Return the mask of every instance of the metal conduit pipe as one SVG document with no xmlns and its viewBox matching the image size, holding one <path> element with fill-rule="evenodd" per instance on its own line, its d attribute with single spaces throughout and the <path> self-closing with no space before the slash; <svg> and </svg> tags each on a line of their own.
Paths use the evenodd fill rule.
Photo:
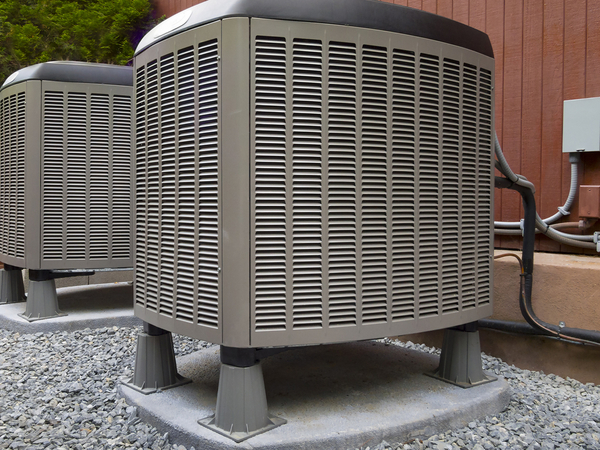
<svg viewBox="0 0 600 450">
<path fill-rule="evenodd" d="M 596 245 L 593 241 L 593 235 L 582 235 L 568 234 L 552 228 L 548 224 L 544 223 L 537 213 L 535 226 L 544 234 L 552 239 L 564 244 L 577 246 L 585 248 L 596 249 Z M 573 244 L 574 240 L 578 244 Z"/>
<path fill-rule="evenodd" d="M 523 205 L 525 213 L 523 230 L 524 234 L 522 258 L 523 269 L 519 299 L 520 308 L 523 316 L 530 325 L 543 334 L 574 342 L 600 345 L 600 332 L 575 328 L 561 327 L 544 322 L 535 315 L 532 305 L 533 262 L 536 220 L 536 215 L 535 199 L 532 191 L 511 181 L 507 178 L 495 177 L 495 183 L 496 187 L 514 190 L 520 193 L 523 200 Z"/>
<path fill-rule="evenodd" d="M 542 220 L 547 224 L 552 224 L 557 220 L 570 214 L 570 209 L 573 203 L 577 193 L 578 183 L 578 169 L 581 158 L 579 153 L 570 153 L 569 158 L 571 165 L 571 171 L 570 188 L 568 196 L 563 206 L 559 207 L 557 212 L 554 215 Z M 520 228 L 520 222 L 506 222 L 494 221 L 494 227 L 513 228 Z M 502 151 L 498 152 L 496 154 L 502 154 Z M 510 235 L 514 233 L 506 233 Z"/>
<path fill-rule="evenodd" d="M 577 235 L 564 233 L 553 229 L 541 219 L 536 211 L 535 216 L 535 225 L 543 234 L 560 243 L 582 248 L 597 249 L 596 245 L 593 241 L 594 237 L 591 235 Z M 526 180 L 524 177 L 514 174 L 508 165 L 504 156 L 496 135 L 495 136 L 495 151 L 500 166 L 499 171 L 507 177 L 507 181 L 514 185 L 530 189 L 532 196 L 535 191 L 533 184 Z M 506 230 L 495 228 L 495 233 L 501 235 L 506 234 L 510 235 L 515 233 L 510 230 Z M 512 180 L 516 177 L 516 181 Z"/>
<path fill-rule="evenodd" d="M 536 213 L 536 234 L 541 233 L 560 243 L 581 248 L 597 249 L 596 245 L 593 241 L 593 235 L 577 235 L 564 233 L 553 228 L 549 225 L 543 222 L 540 217 Z M 494 229 L 494 233 L 500 235 L 509 235 L 520 236 L 524 233 L 520 230 L 506 229 Z"/>
<path fill-rule="evenodd" d="M 514 173 L 508 164 L 504 156 L 497 137 L 497 135 L 495 132 L 495 152 L 497 159 L 498 157 L 499 166 L 498 170 L 508 178 L 512 182 L 518 185 L 529 188 L 535 194 L 535 186 L 530 182 L 523 176 L 514 174 Z"/>
</svg>

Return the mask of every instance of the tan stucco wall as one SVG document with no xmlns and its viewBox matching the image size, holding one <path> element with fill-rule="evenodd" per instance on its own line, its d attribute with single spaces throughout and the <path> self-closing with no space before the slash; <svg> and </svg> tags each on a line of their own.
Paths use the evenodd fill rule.
<svg viewBox="0 0 600 450">
<path fill-rule="evenodd" d="M 535 312 L 542 320 L 554 324 L 564 321 L 568 327 L 591 329 L 600 329 L 600 257 L 537 253 L 534 257 L 534 268 L 532 301 Z M 502 258 L 494 261 L 494 314 L 491 318 L 503 320 L 523 321 L 518 302 L 519 284 L 519 265 L 515 258 Z M 496 249 L 495 255 L 511 252 Z"/>
</svg>

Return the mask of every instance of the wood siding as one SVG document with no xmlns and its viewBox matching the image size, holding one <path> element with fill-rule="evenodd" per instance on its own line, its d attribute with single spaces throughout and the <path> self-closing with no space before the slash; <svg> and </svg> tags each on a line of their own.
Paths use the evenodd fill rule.
<svg viewBox="0 0 600 450">
<path fill-rule="evenodd" d="M 540 217 L 552 216 L 567 198 L 570 181 L 570 166 L 567 154 L 562 154 L 562 122 L 563 100 L 600 96 L 600 1 L 589 0 L 381 0 L 419 9 L 451 18 L 486 32 L 490 37 L 494 50 L 496 62 L 495 108 L 496 130 L 507 159 L 514 171 L 527 177 L 536 187 L 535 197 Z M 521 198 L 516 192 L 495 190 L 495 221 L 518 221 L 522 216 Z M 580 184 L 600 184 L 600 154 L 583 154 Z M 157 14 L 168 16 L 201 2 L 197 0 L 155 0 Z M 535 249 L 544 251 L 582 253 L 582 250 L 562 245 L 543 237 L 538 237 Z M 517 237 L 496 237 L 496 246 L 502 248 L 521 248 L 521 239 Z M 566 221 L 578 221 L 578 204 L 576 200 Z"/>
</svg>

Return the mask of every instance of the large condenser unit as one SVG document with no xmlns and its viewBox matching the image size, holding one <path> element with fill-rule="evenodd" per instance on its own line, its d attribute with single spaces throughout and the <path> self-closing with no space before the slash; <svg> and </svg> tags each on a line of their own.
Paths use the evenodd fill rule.
<svg viewBox="0 0 600 450">
<path fill-rule="evenodd" d="M 318 344 L 377 338 L 451 327 L 475 321 L 492 313 L 494 59 L 488 36 L 463 24 L 424 12 L 370 0 L 210 0 L 182 12 L 160 24 L 143 39 L 135 55 L 135 169 L 136 201 L 135 315 L 155 327 L 239 349 Z"/>
<path fill-rule="evenodd" d="M 47 281 L 53 278 L 52 270 L 114 268 L 133 267 L 133 257 L 131 157 L 132 145 L 132 67 L 62 61 L 39 64 L 22 69 L 10 76 L 0 89 L 0 260 L 10 268 L 27 268 L 33 281 Z"/>
</svg>

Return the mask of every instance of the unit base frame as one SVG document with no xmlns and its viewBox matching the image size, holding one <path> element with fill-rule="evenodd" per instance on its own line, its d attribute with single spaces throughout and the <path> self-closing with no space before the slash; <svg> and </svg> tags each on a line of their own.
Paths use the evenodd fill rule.
<svg viewBox="0 0 600 450">
<path fill-rule="evenodd" d="M 183 377 L 177 373 L 177 369 L 172 338 L 172 333 L 144 322 L 144 331 L 138 335 L 134 373 L 131 379 L 123 384 L 145 395 L 180 386 L 191 382 L 191 380 Z"/>
<path fill-rule="evenodd" d="M 287 349 L 264 349 L 266 350 L 233 348 L 221 346 L 221 368 L 215 413 L 198 421 L 199 424 L 207 428 L 233 440 L 237 443 L 285 424 L 286 420 L 275 416 L 268 413 L 267 401 L 263 374 L 260 359 L 280 352 Z"/>
<path fill-rule="evenodd" d="M 482 364 L 480 340 L 476 321 L 465 325 L 445 330 L 444 336 L 438 369 L 433 373 L 427 373 L 427 375 L 445 382 L 450 383 L 463 388 L 468 388 L 495 381 L 498 378 L 484 373 Z"/>
<path fill-rule="evenodd" d="M 25 301 L 26 298 L 25 293 L 22 272 L 21 268 L 5 264 L 4 265 L 4 269 L 0 270 L 0 304 L 17 303 Z"/>
</svg>

